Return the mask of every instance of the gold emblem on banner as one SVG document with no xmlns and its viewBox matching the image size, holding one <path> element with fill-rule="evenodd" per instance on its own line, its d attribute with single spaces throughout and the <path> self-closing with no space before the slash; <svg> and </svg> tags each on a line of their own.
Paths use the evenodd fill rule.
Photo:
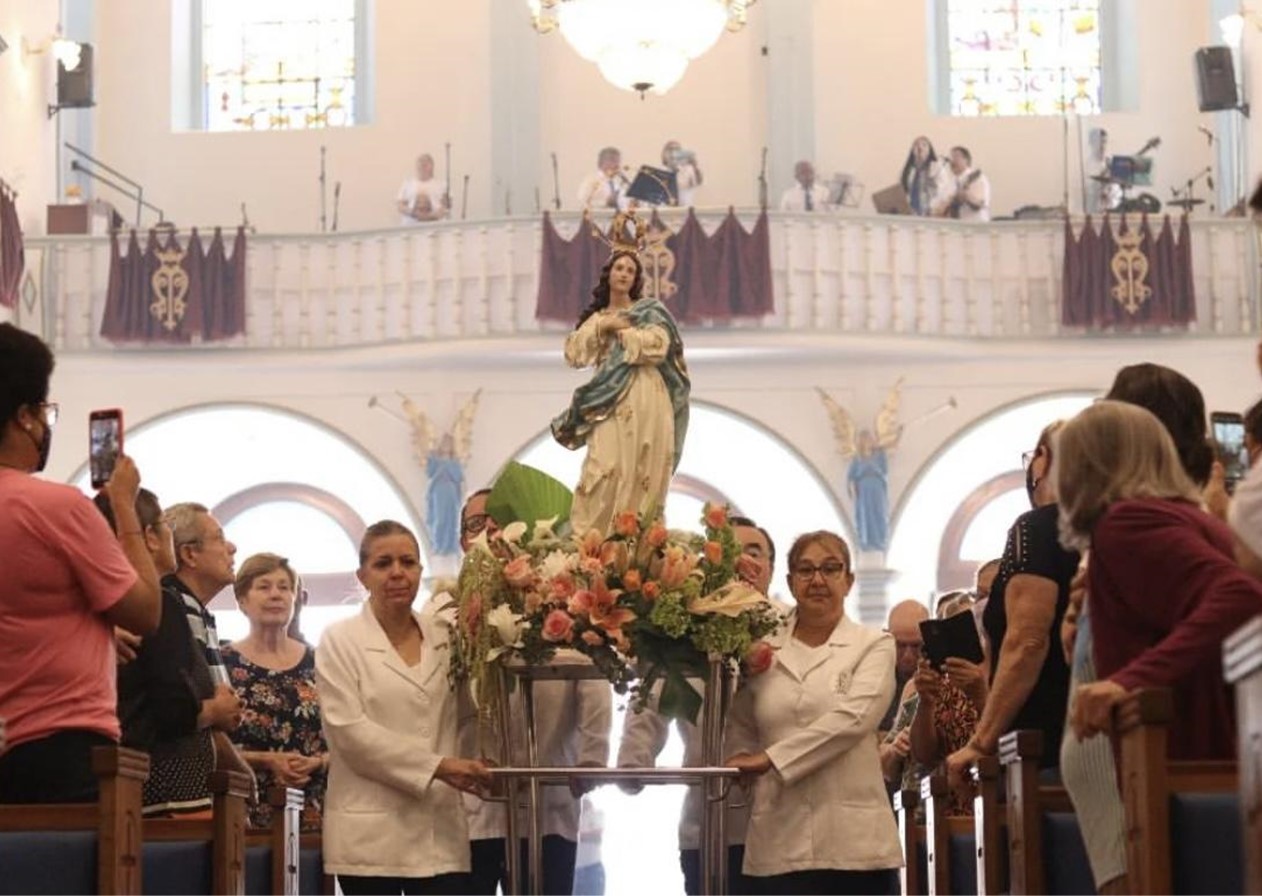
<svg viewBox="0 0 1262 896">
<path fill-rule="evenodd" d="M 665 303 L 678 292 L 678 286 L 671 280 L 676 264 L 675 253 L 667 246 L 666 241 L 674 232 L 659 222 L 656 226 L 650 227 L 646 234 L 646 240 L 641 255 L 644 270 L 646 294 Z"/>
<path fill-rule="evenodd" d="M 150 314 L 168 331 L 174 331 L 183 320 L 186 310 L 186 297 L 189 290 L 189 277 L 182 265 L 187 253 L 187 249 L 170 248 L 163 250 L 157 250 L 155 254 L 161 264 L 151 277 L 151 283 L 153 300 L 149 307 Z"/>
<path fill-rule="evenodd" d="M 1116 285 L 1111 288 L 1111 295 L 1129 314 L 1134 315 L 1152 295 L 1152 289 L 1145 283 L 1149 270 L 1149 260 L 1140 248 L 1143 238 L 1139 233 L 1132 232 L 1117 235 L 1117 248 L 1111 260 L 1110 265 Z"/>
</svg>

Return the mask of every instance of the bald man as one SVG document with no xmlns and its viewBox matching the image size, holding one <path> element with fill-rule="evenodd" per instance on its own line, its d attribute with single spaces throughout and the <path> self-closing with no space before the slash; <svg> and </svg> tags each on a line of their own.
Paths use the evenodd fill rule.
<svg viewBox="0 0 1262 896">
<path fill-rule="evenodd" d="M 928 609 L 923 603 L 915 600 L 905 600 L 895 605 L 890 612 L 886 629 L 896 640 L 896 686 L 893 700 L 880 726 L 882 732 L 888 731 L 893 725 L 905 686 L 915 673 L 923 641 L 919 627 L 919 623 L 929 618 Z"/>
</svg>

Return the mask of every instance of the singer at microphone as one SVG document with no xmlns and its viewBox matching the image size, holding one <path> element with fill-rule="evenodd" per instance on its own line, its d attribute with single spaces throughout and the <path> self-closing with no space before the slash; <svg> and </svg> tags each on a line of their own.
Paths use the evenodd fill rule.
<svg viewBox="0 0 1262 896">
<path fill-rule="evenodd" d="M 588 175 L 580 182 L 577 193 L 578 204 L 584 210 L 605 208 L 626 210 L 629 206 L 629 199 L 625 194 L 630 182 L 624 172 L 620 151 L 615 147 L 605 147 L 599 151 L 596 171 Z"/>
<path fill-rule="evenodd" d="M 400 217 L 400 225 L 410 225 L 418 222 L 441 220 L 449 214 L 444 185 L 435 177 L 433 156 L 426 152 L 417 158 L 416 165 L 416 175 L 404 181 L 397 196 L 396 207 Z"/>
</svg>

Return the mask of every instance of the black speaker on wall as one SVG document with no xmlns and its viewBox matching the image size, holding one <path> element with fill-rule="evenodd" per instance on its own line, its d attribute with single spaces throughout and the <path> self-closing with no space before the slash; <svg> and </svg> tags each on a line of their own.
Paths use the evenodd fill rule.
<svg viewBox="0 0 1262 896">
<path fill-rule="evenodd" d="M 94 106 L 92 81 L 93 75 L 93 47 L 89 44 L 80 44 L 80 53 L 78 65 L 68 70 L 59 59 L 57 66 L 57 106 L 75 108 Z"/>
<path fill-rule="evenodd" d="M 1211 46 L 1198 49 L 1195 55 L 1199 110 L 1204 112 L 1238 109 L 1239 103 L 1231 49 L 1225 46 Z"/>
</svg>

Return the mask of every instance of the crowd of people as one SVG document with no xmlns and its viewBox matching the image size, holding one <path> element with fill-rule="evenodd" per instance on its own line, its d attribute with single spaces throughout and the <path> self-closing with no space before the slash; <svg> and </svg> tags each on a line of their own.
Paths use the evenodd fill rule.
<svg viewBox="0 0 1262 896">
<path fill-rule="evenodd" d="M 1193 382 L 1167 367 L 1142 363 L 1121 369 L 1105 398 L 1067 421 L 1049 421 L 1023 459 L 1030 510 L 1013 522 L 1000 558 L 980 565 L 973 588 L 895 605 L 884 630 L 861 625 L 846 609 L 855 577 L 850 545 L 832 531 L 805 532 L 789 548 L 782 575 L 793 601 L 774 636 L 771 668 L 740 683 L 731 705 L 725 750 L 743 793 L 729 805 L 729 887 L 733 893 L 882 893 L 894 891 L 903 859 L 890 803 L 890 792 L 930 771 L 944 771 L 952 783 L 954 813 L 971 811 L 969 767 L 1016 727 L 1042 731 L 1044 774 L 1062 777 L 1076 808 L 1099 891 L 1126 892 L 1124 829 L 1110 734 L 1114 706 L 1138 687 L 1170 687 L 1183 724 L 1171 729 L 1170 755 L 1184 760 L 1233 757 L 1236 718 L 1221 666 L 1221 641 L 1262 609 L 1262 473 L 1251 473 L 1228 497 L 1211 449 L 1203 397 Z M 387 520 L 367 527 L 356 573 L 366 595 L 360 613 L 328 628 L 314 648 L 293 625 L 303 597 L 300 577 L 283 556 L 262 552 L 236 564 L 236 549 L 208 507 L 188 502 L 163 508 L 125 454 L 96 498 L 37 477 L 47 458 L 58 408 L 48 397 L 54 357 L 38 337 L 3 323 L 0 335 L 0 564 L 7 586 L 0 594 L 1 803 L 85 802 L 96 798 L 91 748 L 116 743 L 146 751 L 152 760 L 143 800 L 146 815 L 194 815 L 208 811 L 207 772 L 224 767 L 304 791 L 303 828 L 323 831 L 324 863 L 346 893 L 493 893 L 505 882 L 507 806 L 490 801 L 495 754 L 466 692 L 449 685 L 446 648 L 455 624 L 453 602 L 437 597 L 417 606 L 423 572 L 419 540 L 405 525 Z M 610 757 L 612 693 L 602 682 L 555 681 L 536 689 L 540 763 L 550 766 L 652 766 L 666 743 L 669 722 L 652 707 L 627 715 L 618 756 Z M 544 892 L 574 893 L 583 786 L 548 788 L 543 810 Z M 922 624 L 932 615 L 944 620 L 968 614 L 984 649 L 981 663 L 955 655 L 935 664 L 924 651 Z M 776 567 L 776 544 L 753 519 L 732 520 L 748 583 L 767 596 Z M 701 795 L 693 788 L 685 802 L 677 835 L 686 892 L 700 892 Z M 483 489 L 467 497 L 460 518 L 461 548 L 499 533 Z M 229 586 L 250 626 L 244 639 L 222 643 L 207 604 Z M 1246 414 L 1250 460 L 1258 458 L 1262 435 L 1257 408 Z M 699 732 L 682 724 L 686 763 L 699 762 Z M 271 824 L 263 800 L 249 814 L 254 827 Z M 602 886 L 590 875 L 576 884 L 582 892 Z"/>
</svg>

